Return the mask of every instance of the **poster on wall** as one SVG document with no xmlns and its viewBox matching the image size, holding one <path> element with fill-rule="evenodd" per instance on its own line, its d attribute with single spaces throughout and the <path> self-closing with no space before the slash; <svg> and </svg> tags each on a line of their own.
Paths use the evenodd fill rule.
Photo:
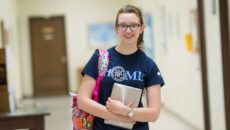
<svg viewBox="0 0 230 130">
<path fill-rule="evenodd" d="M 191 20 L 192 18 L 191 22 L 192 20 L 191 26 L 191 30 L 193 31 L 191 31 L 193 38 L 194 39 L 192 45 L 193 43 L 194 49 L 193 51 L 195 52 L 195 53 L 200 51 L 200 42 L 199 35 L 199 31 L 198 22 L 199 24 L 198 17 L 198 10 L 196 9 L 192 10 L 191 11 Z"/>
<path fill-rule="evenodd" d="M 153 59 L 154 57 L 154 50 L 153 52 L 154 48 L 153 49 L 154 45 L 153 47 L 154 43 L 153 30 L 152 22 L 153 24 L 152 15 L 149 13 L 145 14 L 144 15 L 145 30 L 144 32 L 144 47 L 143 47 L 145 52 L 149 57 Z"/>
<path fill-rule="evenodd" d="M 199 52 L 200 41 L 198 40 L 200 40 L 198 34 L 199 34 L 198 25 L 198 10 L 196 9 L 192 10 L 190 10 L 189 15 L 189 32 L 185 34 L 185 37 L 186 47 L 189 52 L 191 52 L 195 53 Z"/>
<path fill-rule="evenodd" d="M 173 16 L 173 15 L 174 14 L 170 13 L 168 15 L 168 24 L 169 36 L 173 36 L 174 32 L 173 25 L 173 19 L 174 21 Z"/>
<path fill-rule="evenodd" d="M 181 33 L 180 28 L 181 30 L 180 25 L 180 13 L 178 11 L 176 14 L 176 34 L 179 39 L 181 37 Z"/>
<path fill-rule="evenodd" d="M 110 47 L 114 45 L 116 45 L 117 41 L 117 37 L 114 27 L 114 23 L 110 22 L 112 23 L 99 23 L 89 24 L 88 28 L 89 40 L 89 46 L 92 47 L 98 48 L 99 47 L 104 47 L 102 48 Z"/>
<path fill-rule="evenodd" d="M 167 40 L 166 31 L 166 19 L 165 21 L 166 17 L 165 19 L 166 15 L 166 11 L 164 6 L 160 6 L 159 9 L 159 14 L 158 12 L 159 16 L 159 32 L 160 30 L 159 35 L 160 48 L 162 53 L 166 53 L 167 52 L 167 48 L 166 44 Z"/>
<path fill-rule="evenodd" d="M 0 48 L 4 47 L 3 46 L 3 38 L 4 36 L 3 37 L 4 31 L 3 27 L 4 29 L 3 25 L 3 21 L 0 20 Z"/>
<path fill-rule="evenodd" d="M 215 15 L 216 13 L 216 0 L 212 0 L 212 14 Z"/>
</svg>

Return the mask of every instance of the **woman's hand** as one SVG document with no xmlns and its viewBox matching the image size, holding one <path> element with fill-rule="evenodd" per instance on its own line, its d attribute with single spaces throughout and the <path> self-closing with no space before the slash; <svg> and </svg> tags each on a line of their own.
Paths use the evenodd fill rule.
<svg viewBox="0 0 230 130">
<path fill-rule="evenodd" d="M 118 114 L 122 115 L 127 116 L 128 111 L 130 111 L 132 104 L 133 106 L 134 101 L 132 101 L 126 105 L 122 102 L 118 100 L 114 100 L 109 97 L 106 103 L 106 105 L 107 109 L 108 109 L 112 112 L 116 114 Z"/>
</svg>

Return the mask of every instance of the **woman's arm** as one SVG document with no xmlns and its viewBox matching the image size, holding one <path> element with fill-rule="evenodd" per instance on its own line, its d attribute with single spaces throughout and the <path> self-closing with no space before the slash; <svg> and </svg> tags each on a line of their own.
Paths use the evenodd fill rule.
<svg viewBox="0 0 230 130">
<path fill-rule="evenodd" d="M 160 86 L 161 85 L 154 85 L 149 87 L 148 86 L 146 95 L 147 97 L 147 107 L 139 108 L 133 108 L 134 114 L 131 118 L 132 120 L 142 122 L 153 122 L 157 120 L 160 113 L 161 103 Z M 126 105 L 121 102 L 116 100 L 112 100 L 110 97 L 106 105 L 108 109 L 114 113 L 119 114 L 125 116 L 127 116 L 128 113 L 131 109 L 130 105 L 131 103 L 128 105 Z"/>
<path fill-rule="evenodd" d="M 79 109 L 81 109 L 98 117 L 105 119 L 110 119 L 125 122 L 134 122 L 126 116 L 118 115 L 109 111 L 106 107 L 98 103 L 91 99 L 93 91 L 93 89 L 96 83 L 95 79 L 87 75 L 86 74 L 83 78 L 82 82 L 80 86 L 78 97 L 78 105 Z"/>
</svg>

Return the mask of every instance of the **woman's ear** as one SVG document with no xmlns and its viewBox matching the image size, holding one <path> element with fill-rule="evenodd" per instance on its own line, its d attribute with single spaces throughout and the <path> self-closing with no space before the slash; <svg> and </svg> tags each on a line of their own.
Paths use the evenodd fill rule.
<svg viewBox="0 0 230 130">
<path fill-rule="evenodd" d="M 141 25 L 141 33 L 143 33 L 145 28 L 145 25 Z"/>
</svg>

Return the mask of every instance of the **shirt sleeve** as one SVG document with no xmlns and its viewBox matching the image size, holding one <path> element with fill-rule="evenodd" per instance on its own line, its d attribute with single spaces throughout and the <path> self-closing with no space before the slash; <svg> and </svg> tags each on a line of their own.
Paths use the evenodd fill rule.
<svg viewBox="0 0 230 130">
<path fill-rule="evenodd" d="M 160 84 L 162 86 L 165 84 L 162 76 L 159 69 L 155 63 L 154 61 L 153 63 L 152 59 L 149 64 L 150 65 L 150 69 L 149 67 L 150 71 L 148 73 L 146 79 L 147 77 L 146 82 L 146 87 L 149 87 L 153 85 Z"/>
<path fill-rule="evenodd" d="M 83 69 L 81 73 L 82 73 L 83 77 L 86 73 L 86 75 L 90 76 L 96 80 L 96 79 L 98 75 L 98 61 L 99 51 L 97 50 L 95 50 L 94 54 L 93 54 Z"/>
</svg>

